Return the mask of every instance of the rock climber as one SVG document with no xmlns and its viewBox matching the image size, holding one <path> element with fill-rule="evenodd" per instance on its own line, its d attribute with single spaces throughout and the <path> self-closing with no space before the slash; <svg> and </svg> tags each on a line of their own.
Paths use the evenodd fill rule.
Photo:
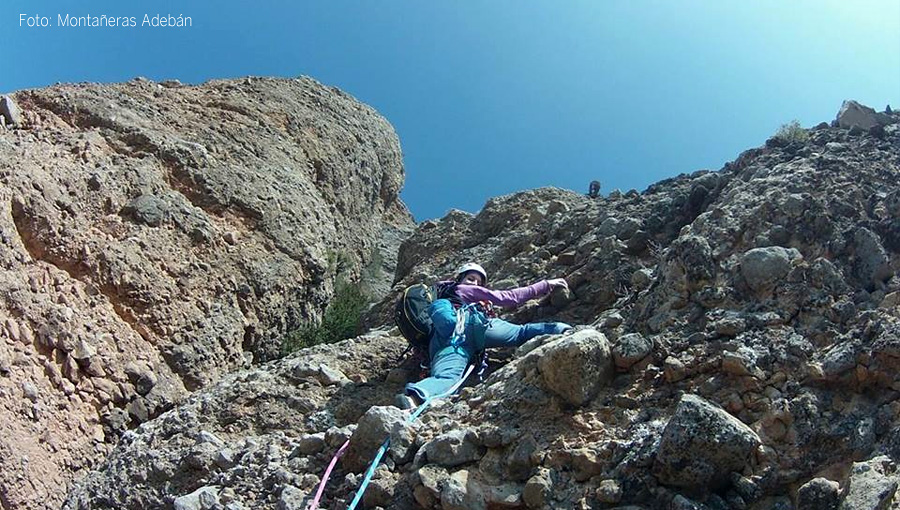
<svg viewBox="0 0 900 510">
<path fill-rule="evenodd" d="M 465 307 L 469 304 L 483 302 L 502 307 L 514 307 L 548 294 L 556 287 L 568 288 L 567 282 L 561 278 L 540 281 L 529 286 L 505 290 L 493 290 L 486 287 L 487 273 L 479 264 L 471 262 L 463 265 L 457 270 L 455 280 L 437 283 L 438 297 L 430 305 L 428 311 L 434 326 L 429 342 L 430 376 L 418 382 L 407 384 L 405 392 L 396 396 L 395 403 L 401 409 L 415 408 L 430 396 L 441 394 L 454 385 L 462 376 L 469 364 L 486 348 L 516 347 L 539 335 L 548 334 L 559 334 L 572 327 L 560 322 L 513 324 L 495 317 L 489 317 L 482 308 Z M 457 324 L 458 312 L 461 307 L 465 308 L 465 333 L 460 344 L 454 334 Z"/>
</svg>

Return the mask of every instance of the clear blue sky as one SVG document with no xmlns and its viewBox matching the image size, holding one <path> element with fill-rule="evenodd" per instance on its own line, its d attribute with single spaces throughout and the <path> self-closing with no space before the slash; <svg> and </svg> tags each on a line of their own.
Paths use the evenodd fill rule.
<svg viewBox="0 0 900 510">
<path fill-rule="evenodd" d="M 230 0 L 1 0 L 0 5 L 0 92 L 44 86 L 58 82 L 121 82 L 139 75 L 158 80 L 175 78 L 188 83 L 243 75 L 308 76 L 341 88 L 379 110 L 396 127 L 404 151 L 407 178 L 402 197 L 418 220 L 441 216 L 452 207 L 476 213 L 489 197 L 540 186 L 555 186 L 586 192 L 590 179 L 602 180 L 603 190 L 639 188 L 680 173 L 719 168 L 743 150 L 763 143 L 780 125 L 796 118 L 806 126 L 833 119 L 843 99 L 852 98 L 881 110 L 889 103 L 900 108 L 900 1 L 708 0 L 704 1 L 548 0 L 320 0 L 239 2 Z M 138 28 L 19 27 L 19 13 L 47 16 L 55 26 L 57 14 L 136 16 Z M 144 13 L 191 16 L 192 28 L 141 28 Z"/>
</svg>

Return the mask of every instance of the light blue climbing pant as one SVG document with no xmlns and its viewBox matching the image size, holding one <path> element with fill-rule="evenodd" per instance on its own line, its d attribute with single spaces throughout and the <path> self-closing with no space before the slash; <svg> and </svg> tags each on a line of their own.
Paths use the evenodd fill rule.
<svg viewBox="0 0 900 510">
<path fill-rule="evenodd" d="M 460 345 L 450 345 L 450 336 L 440 335 L 436 327 L 430 342 L 431 365 L 429 377 L 415 383 L 411 383 L 406 386 L 406 394 L 418 396 L 423 401 L 430 396 L 446 392 L 462 375 L 479 350 L 473 341 L 468 338 Z M 493 317 L 484 333 L 484 348 L 516 347 L 537 336 L 547 334 L 559 334 L 572 327 L 567 324 L 558 322 L 544 323 L 530 323 L 522 325 L 513 324 Z"/>
</svg>

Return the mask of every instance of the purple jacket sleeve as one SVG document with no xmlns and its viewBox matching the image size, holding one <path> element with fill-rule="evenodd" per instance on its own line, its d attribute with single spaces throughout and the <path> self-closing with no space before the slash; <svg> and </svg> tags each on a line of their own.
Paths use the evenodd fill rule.
<svg viewBox="0 0 900 510">
<path fill-rule="evenodd" d="M 545 279 L 529 286 L 506 290 L 493 290 L 478 286 L 460 284 L 456 288 L 457 294 L 463 302 L 468 303 L 480 301 L 488 301 L 495 305 L 503 307 L 514 307 L 533 299 L 541 297 L 550 293 L 551 287 Z"/>
</svg>

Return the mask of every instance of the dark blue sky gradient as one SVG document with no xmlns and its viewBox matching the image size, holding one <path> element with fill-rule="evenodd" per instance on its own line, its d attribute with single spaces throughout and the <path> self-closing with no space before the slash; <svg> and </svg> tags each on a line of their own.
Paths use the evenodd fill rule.
<svg viewBox="0 0 900 510">
<path fill-rule="evenodd" d="M 44 86 L 57 82 L 116 82 L 142 76 L 157 80 L 176 78 L 188 83 L 248 75 L 287 76 L 307 75 L 342 89 L 379 110 L 395 126 L 404 149 L 407 179 L 402 196 L 418 220 L 441 216 L 452 207 L 476 213 L 489 197 L 540 186 L 555 186 L 585 192 L 591 179 L 603 181 L 603 190 L 639 188 L 679 173 L 718 168 L 745 149 L 762 144 L 780 125 L 796 118 L 806 126 L 833 119 L 843 99 L 852 98 L 881 110 L 889 103 L 900 108 L 900 2 L 893 0 L 770 0 L 740 1 L 508 0 L 486 1 L 363 0 L 267 1 L 257 2 L 181 0 L 4 0 L 0 6 L 0 92 Z M 57 14 L 136 16 L 163 14 L 192 16 L 193 28 L 19 28 L 19 13 L 48 15 L 55 25 Z"/>
</svg>

